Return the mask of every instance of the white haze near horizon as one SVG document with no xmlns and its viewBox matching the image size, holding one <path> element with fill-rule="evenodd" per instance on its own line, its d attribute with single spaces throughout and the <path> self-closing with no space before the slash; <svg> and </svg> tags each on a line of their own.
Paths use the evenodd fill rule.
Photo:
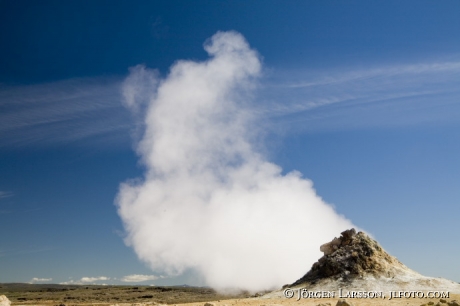
<svg viewBox="0 0 460 306">
<path fill-rule="evenodd" d="M 170 275 L 178 275 L 188 269 L 196 270 L 207 284 L 217 289 L 246 289 L 252 291 L 275 288 L 299 279 L 321 255 L 318 247 L 354 224 L 340 215 L 317 195 L 310 180 L 303 178 L 300 172 L 283 173 L 279 166 L 270 162 L 257 150 L 258 122 L 263 119 L 252 115 L 250 104 L 251 91 L 263 67 L 257 52 L 251 49 L 243 36 L 235 32 L 218 32 L 206 42 L 204 47 L 210 57 L 206 62 L 178 61 L 172 67 L 169 74 L 162 80 L 155 71 L 139 66 L 134 67 L 124 83 L 123 89 L 126 105 L 144 119 L 144 130 L 137 145 L 137 150 L 146 168 L 145 177 L 121 183 L 116 202 L 126 233 L 125 242 L 133 248 L 139 258 L 150 266 L 153 271 Z"/>
</svg>

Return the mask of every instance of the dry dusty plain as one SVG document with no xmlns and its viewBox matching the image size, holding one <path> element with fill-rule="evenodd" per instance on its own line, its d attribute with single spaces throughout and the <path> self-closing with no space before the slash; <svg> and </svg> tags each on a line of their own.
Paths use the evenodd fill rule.
<svg viewBox="0 0 460 306">
<path fill-rule="evenodd" d="M 255 297 L 247 293 L 241 293 L 230 295 L 223 295 L 209 288 L 183 287 L 122 286 L 114 286 L 42 285 L 20 284 L 0 284 L 0 295 L 6 295 L 14 306 L 23 305 L 70 306 L 75 305 L 81 306 L 94 305 L 103 306 L 116 305 L 120 306 L 171 305 L 203 306 L 207 303 L 217 306 L 225 306 L 240 305 L 249 306 L 310 305 L 314 306 L 321 305 L 328 305 L 335 306 L 340 298 L 306 298 L 298 300 L 296 296 L 291 299 L 283 298 L 268 298 L 263 296 Z M 454 300 L 460 301 L 460 294 L 450 294 L 449 298 L 445 298 L 446 304 L 438 298 L 402 298 L 389 300 L 385 299 L 365 299 L 349 298 L 345 300 L 352 305 L 358 306 L 371 305 L 404 305 L 408 306 L 431 305 L 443 305 L 448 306 Z"/>
<path fill-rule="evenodd" d="M 113 286 L 91 285 L 64 285 L 48 284 L 0 283 L 0 295 L 5 295 L 13 305 L 77 305 L 81 306 L 88 305 L 106 305 L 125 304 L 129 305 L 134 304 L 138 305 L 148 303 L 153 304 L 174 304 L 196 302 L 203 304 L 203 302 L 234 298 L 246 298 L 252 296 L 246 292 L 230 295 L 223 295 L 210 288 L 180 286 L 176 287 L 158 286 Z"/>
</svg>

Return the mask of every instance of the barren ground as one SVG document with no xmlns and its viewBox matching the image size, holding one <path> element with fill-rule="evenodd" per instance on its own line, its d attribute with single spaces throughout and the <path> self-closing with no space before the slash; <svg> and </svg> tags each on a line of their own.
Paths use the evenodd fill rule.
<svg viewBox="0 0 460 306">
<path fill-rule="evenodd" d="M 211 302 L 217 306 L 245 305 L 250 306 L 303 305 L 310 305 L 315 306 L 321 304 L 335 306 L 339 298 L 306 298 L 298 301 L 296 295 L 291 299 L 276 297 L 269 298 L 265 297 L 252 297 L 247 293 L 228 295 L 222 295 L 209 288 L 183 287 L 158 287 L 136 286 L 84 286 L 12 284 L 0 284 L 0 295 L 4 294 L 11 300 L 12 306 L 25 305 L 58 305 L 70 306 L 74 305 L 83 306 L 91 305 L 104 306 L 114 305 L 125 306 L 135 306 L 164 304 L 175 305 L 202 306 L 207 302 Z M 419 298 L 381 299 L 353 299 L 349 298 L 345 300 L 356 306 L 373 305 L 394 305 L 417 306 L 433 302 L 432 306 L 440 303 L 440 299 Z M 445 298 L 448 302 L 455 300 L 460 301 L 460 294 L 450 294 L 449 298 Z M 447 306 L 446 302 L 441 304 Z"/>
<path fill-rule="evenodd" d="M 81 306 L 88 305 L 111 305 L 125 303 L 129 305 L 142 303 L 171 304 L 213 301 L 224 299 L 251 297 L 249 293 L 241 293 L 230 295 L 223 295 L 210 288 L 192 287 L 122 286 L 79 285 L 30 284 L 18 283 L 10 284 L 0 283 L 0 295 L 5 295 L 12 303 L 12 305 L 77 305 Z"/>
</svg>

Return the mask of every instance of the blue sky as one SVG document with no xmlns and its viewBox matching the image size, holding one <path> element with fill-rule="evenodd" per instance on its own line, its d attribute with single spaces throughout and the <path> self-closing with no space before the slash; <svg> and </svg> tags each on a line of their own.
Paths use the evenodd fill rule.
<svg viewBox="0 0 460 306">
<path fill-rule="evenodd" d="M 460 281 L 457 255 L 460 251 L 456 226 L 460 212 L 460 99 L 460 35 L 459 2 L 407 1 L 133 1 L 0 1 L 0 151 L 0 282 L 189 284 L 206 285 L 204 278 L 187 266 L 176 276 L 149 267 L 123 240 L 126 234 L 115 203 L 120 184 L 134 178 L 142 178 L 148 168 L 140 159 L 137 141 L 142 137 L 144 112 L 132 114 L 123 104 L 123 87 L 132 67 L 142 64 L 149 69 L 158 69 L 152 75 L 166 83 L 170 67 L 180 60 L 201 63 L 209 58 L 202 45 L 219 31 L 236 31 L 244 37 L 252 50 L 257 50 L 262 69 L 250 92 L 250 110 L 257 118 L 255 146 L 267 160 L 280 166 L 284 175 L 295 169 L 312 182 L 317 195 L 356 225 L 370 233 L 393 255 L 411 268 L 423 274 Z M 310 268 L 311 262 L 299 267 L 299 278 Z"/>
</svg>

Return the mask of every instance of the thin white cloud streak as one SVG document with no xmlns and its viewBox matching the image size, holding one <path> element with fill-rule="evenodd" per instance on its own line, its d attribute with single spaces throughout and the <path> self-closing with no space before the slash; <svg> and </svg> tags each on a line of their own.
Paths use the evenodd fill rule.
<svg viewBox="0 0 460 306">
<path fill-rule="evenodd" d="M 97 282 L 104 281 L 112 279 L 111 278 L 104 276 L 99 276 L 97 277 L 82 277 L 81 279 L 77 280 L 71 280 L 63 282 L 58 283 L 60 284 L 67 285 L 72 285 L 72 284 L 76 285 L 91 284 L 96 284 Z M 99 282 L 99 285 L 106 285 L 104 284 L 100 284 Z"/>
<path fill-rule="evenodd" d="M 443 62 L 430 64 L 424 63 L 413 65 L 402 65 L 378 69 L 360 70 L 351 70 L 347 72 L 339 72 L 329 71 L 327 76 L 322 76 L 324 72 L 314 76 L 299 72 L 282 72 L 273 75 L 271 79 L 267 79 L 260 93 L 260 99 L 266 102 L 266 106 L 257 111 L 273 120 L 266 126 L 275 131 L 283 126 L 288 130 L 302 130 L 314 131 L 336 129 L 387 127 L 430 124 L 448 124 L 458 122 L 460 118 L 460 62 Z"/>
<path fill-rule="evenodd" d="M 177 275 L 191 268 L 200 273 L 207 284 L 218 289 L 241 288 L 253 291 L 277 287 L 296 280 L 320 257 L 319 246 L 353 225 L 349 220 L 338 214 L 316 194 L 311 182 L 296 171 L 283 175 L 280 167 L 268 161 L 256 150 L 260 120 L 249 107 L 252 88 L 261 70 L 260 58 L 239 33 L 231 32 L 219 32 L 204 45 L 211 58 L 205 62 L 179 61 L 172 67 L 169 75 L 158 83 L 155 93 L 140 100 L 149 102 L 145 123 L 145 132 L 138 146 L 138 151 L 147 168 L 144 178 L 122 184 L 116 201 L 126 232 L 126 243 L 135 249 L 136 254 L 156 272 Z"/>
<path fill-rule="evenodd" d="M 123 103 L 125 107 L 131 111 L 134 120 L 134 124 L 131 132 L 131 136 L 136 144 L 141 139 L 143 131 L 145 127 L 144 118 L 143 118 L 149 104 L 151 98 L 155 96 L 159 80 L 159 71 L 146 68 L 145 65 L 139 65 L 130 68 L 130 73 L 123 83 L 122 87 Z"/>
<path fill-rule="evenodd" d="M 80 280 L 80 282 L 85 283 L 93 283 L 99 281 L 111 280 L 109 279 L 111 278 L 104 276 L 100 276 L 98 277 L 82 277 Z"/>
<path fill-rule="evenodd" d="M 4 191 L 0 191 L 0 199 L 8 198 L 13 196 L 14 194 L 12 192 Z"/>
<path fill-rule="evenodd" d="M 31 279 L 30 283 L 43 282 L 51 282 L 52 280 L 52 278 L 39 278 L 35 277 Z"/>
<path fill-rule="evenodd" d="M 406 80 L 408 76 L 412 76 L 412 78 L 423 77 L 423 75 L 432 74 L 441 74 L 446 77 L 451 78 L 456 75 L 457 75 L 460 70 L 460 62 L 442 62 L 440 63 L 424 63 L 393 66 L 382 68 L 371 68 L 367 70 L 361 70 L 349 71 L 341 74 L 331 75 L 322 78 L 318 80 L 302 81 L 297 80 L 289 84 L 281 85 L 293 88 L 297 88 L 344 83 L 356 81 L 364 81 L 375 78 L 380 78 L 384 77 L 389 78 L 398 78 L 402 76 Z"/>
<path fill-rule="evenodd" d="M 81 285 L 84 284 L 78 281 L 72 280 L 67 281 L 58 283 L 61 285 Z"/>
<path fill-rule="evenodd" d="M 43 247 L 39 248 L 19 249 L 11 249 L 0 251 L 0 257 L 15 257 L 19 255 L 28 254 L 38 253 L 51 251 L 57 249 L 54 247 Z M 9 213 L 14 213 L 12 212 L 6 212 Z"/>
<path fill-rule="evenodd" d="M 126 143 L 129 138 L 129 132 L 132 122 L 121 103 L 119 80 L 112 78 L 88 78 L 84 79 L 73 79 L 43 84 L 11 86 L 0 86 L 0 147 L 59 144 L 82 141 L 97 137 L 107 139 L 113 142 Z"/>
<path fill-rule="evenodd" d="M 336 129 L 360 129 L 372 127 L 387 127 L 407 125 L 451 123 L 460 121 L 460 93 L 458 81 L 460 77 L 460 61 L 424 63 L 345 71 L 318 71 L 305 73 L 297 71 L 276 71 L 271 78 L 265 78 L 258 97 L 259 103 L 252 111 L 267 117 L 264 128 L 277 132 L 285 130 L 313 131 Z M 81 78 L 42 84 L 11 86 L 0 85 L 0 147 L 23 146 L 43 146 L 76 143 L 98 144 L 102 146 L 129 145 L 129 134 L 136 140 L 141 138 L 143 126 L 140 120 L 148 102 L 146 97 L 154 97 L 159 79 L 159 73 L 140 66 L 133 67 L 130 75 L 123 84 L 124 105 L 132 111 L 135 121 L 126 111 L 121 102 L 120 89 L 120 80 L 113 78 Z"/>
<path fill-rule="evenodd" d="M 163 277 L 152 275 L 146 275 L 135 274 L 131 275 L 127 275 L 120 279 L 123 282 L 127 282 L 134 283 L 143 282 L 147 281 L 156 280 Z"/>
</svg>

